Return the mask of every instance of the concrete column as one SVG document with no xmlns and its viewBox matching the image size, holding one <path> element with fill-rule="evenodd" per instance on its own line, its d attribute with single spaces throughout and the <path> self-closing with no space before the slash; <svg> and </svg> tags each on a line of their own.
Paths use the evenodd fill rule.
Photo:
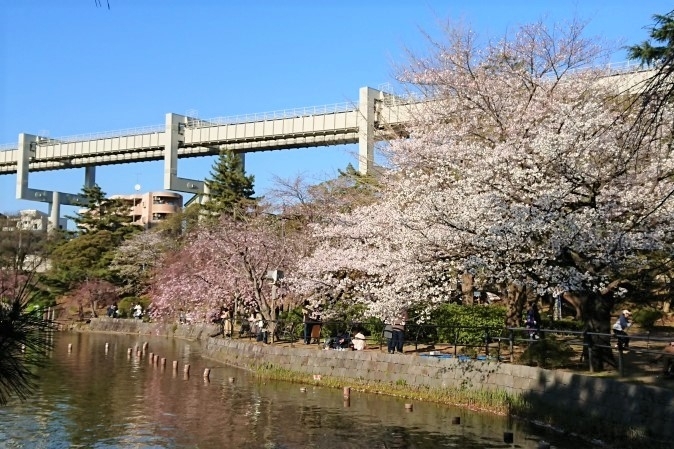
<svg viewBox="0 0 674 449">
<path fill-rule="evenodd" d="M 204 181 L 203 188 L 203 194 L 200 200 L 200 204 L 204 204 L 210 200 L 210 189 L 207 183 L 205 182 Z"/>
<path fill-rule="evenodd" d="M 359 133 L 359 154 L 358 169 L 360 173 L 364 175 L 371 171 L 374 163 L 374 134 L 375 112 L 375 100 L 379 93 L 377 90 L 367 87 L 361 87 L 359 93 L 359 117 L 358 121 Z"/>
<path fill-rule="evenodd" d="M 84 186 L 87 187 L 93 187 L 96 183 L 95 177 L 96 171 L 96 167 L 94 166 L 86 166 L 85 169 L 85 175 Z"/>
<path fill-rule="evenodd" d="M 167 113 L 165 119 L 164 165 L 164 188 L 168 190 L 173 190 L 174 186 L 174 180 L 177 176 L 178 150 L 180 142 L 184 142 L 184 136 L 181 136 L 180 121 L 183 117 L 172 113 Z"/>
<path fill-rule="evenodd" d="M 31 156 L 35 156 L 35 144 L 37 139 L 36 136 L 23 133 L 19 134 L 17 154 L 17 173 L 16 196 L 17 199 L 27 199 L 28 189 L 29 163 Z"/>
<path fill-rule="evenodd" d="M 235 153 L 235 155 L 240 161 L 241 165 L 241 169 L 242 173 L 245 173 L 245 153 Z"/>
<path fill-rule="evenodd" d="M 59 229 L 60 209 L 60 192 L 56 191 L 52 191 L 52 201 L 49 205 L 49 211 L 50 215 L 48 227 L 49 232 Z"/>
<path fill-rule="evenodd" d="M 169 190 L 198 194 L 203 192 L 203 181 L 181 178 L 177 176 L 178 156 L 178 150 L 185 141 L 185 129 L 186 117 L 177 114 L 169 113 L 166 114 L 164 144 L 164 189 Z"/>
</svg>

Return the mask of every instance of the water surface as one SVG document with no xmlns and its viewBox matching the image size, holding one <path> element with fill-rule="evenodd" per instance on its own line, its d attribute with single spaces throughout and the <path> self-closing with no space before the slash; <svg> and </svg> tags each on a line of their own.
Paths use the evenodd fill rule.
<svg viewBox="0 0 674 449">
<path fill-rule="evenodd" d="M 14 401 L 0 410 L 0 448 L 230 448 L 234 449 L 277 448 L 383 449 L 492 448 L 537 448 L 541 440 L 549 441 L 558 449 L 584 449 L 592 446 L 519 423 L 509 423 L 505 417 L 474 413 L 451 407 L 353 391 L 347 403 L 342 397 L 342 390 L 258 379 L 248 372 L 201 358 L 201 343 L 174 339 L 87 333 L 81 334 L 57 333 L 48 366 L 37 371 L 40 377 L 38 391 L 25 402 Z M 515 444 L 504 444 L 503 431 L 514 431 Z M 150 361 L 149 352 L 166 359 L 166 367 Z M 142 347 L 144 342 L 148 343 L 148 351 L 139 358 L 135 353 L 136 346 Z M 413 402 L 413 412 L 405 409 L 405 402 Z M 190 375 L 184 375 L 184 364 L 190 364 Z M 209 379 L 205 380 L 203 374 L 206 368 L 210 369 Z M 173 371 L 173 360 L 178 361 L 178 371 Z M 451 424 L 458 416 L 460 424 Z"/>
</svg>

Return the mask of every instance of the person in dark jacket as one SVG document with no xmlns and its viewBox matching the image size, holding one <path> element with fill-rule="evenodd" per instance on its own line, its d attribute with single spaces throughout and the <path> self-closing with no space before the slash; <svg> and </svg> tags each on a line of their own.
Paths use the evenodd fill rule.
<svg viewBox="0 0 674 449">
<path fill-rule="evenodd" d="M 527 311 L 525 325 L 528 330 L 529 328 L 529 339 L 536 339 L 540 338 L 539 332 L 540 333 L 541 319 L 536 302 L 530 302 L 529 307 Z"/>
<path fill-rule="evenodd" d="M 627 334 L 626 330 L 632 325 L 631 318 L 631 312 L 625 309 L 621 313 L 619 317 L 613 326 L 613 332 L 618 341 L 616 348 L 617 347 L 619 351 L 625 351 L 629 350 L 629 344 L 630 340 Z"/>
</svg>

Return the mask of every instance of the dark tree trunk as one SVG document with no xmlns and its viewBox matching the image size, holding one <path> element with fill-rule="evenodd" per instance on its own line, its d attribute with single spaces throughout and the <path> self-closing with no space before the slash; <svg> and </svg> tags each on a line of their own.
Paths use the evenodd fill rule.
<svg viewBox="0 0 674 449">
<path fill-rule="evenodd" d="M 521 284 L 512 282 L 506 285 L 504 289 L 504 294 L 502 295 L 505 299 L 506 311 L 506 327 L 517 327 L 521 326 L 521 319 L 527 299 L 527 292 L 525 287 Z"/>
<path fill-rule="evenodd" d="M 83 305 L 81 300 L 79 300 L 78 303 L 78 317 L 80 321 L 83 321 L 84 319 L 84 310 Z"/>
<path fill-rule="evenodd" d="M 574 296 L 578 299 L 585 332 L 606 334 L 608 335 L 588 335 L 585 342 L 592 347 L 592 355 L 591 362 L 593 371 L 603 371 L 605 367 L 605 362 L 615 367 L 615 359 L 611 347 L 611 311 L 614 305 L 614 298 L 612 292 L 603 293 L 597 292 L 585 292 Z M 588 347 L 584 345 L 583 352 L 583 360 L 589 361 L 589 357 Z"/>
</svg>

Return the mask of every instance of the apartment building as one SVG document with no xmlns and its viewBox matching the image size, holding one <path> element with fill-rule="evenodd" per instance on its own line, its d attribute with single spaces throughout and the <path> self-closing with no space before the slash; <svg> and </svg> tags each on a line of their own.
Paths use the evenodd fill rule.
<svg viewBox="0 0 674 449">
<path fill-rule="evenodd" d="M 49 229 L 49 215 L 41 211 L 37 210 L 28 209 L 19 211 L 17 215 L 2 216 L 2 230 L 5 231 L 16 229 L 39 232 L 47 232 Z M 67 218 L 60 218 L 58 225 L 59 229 L 67 229 Z"/>
<path fill-rule="evenodd" d="M 149 192 L 141 194 L 121 195 L 113 195 L 111 198 L 122 200 L 128 204 L 133 224 L 140 226 L 146 229 L 150 228 L 173 215 L 182 211 L 183 201 L 182 195 L 172 192 L 162 191 L 160 192 Z"/>
</svg>

